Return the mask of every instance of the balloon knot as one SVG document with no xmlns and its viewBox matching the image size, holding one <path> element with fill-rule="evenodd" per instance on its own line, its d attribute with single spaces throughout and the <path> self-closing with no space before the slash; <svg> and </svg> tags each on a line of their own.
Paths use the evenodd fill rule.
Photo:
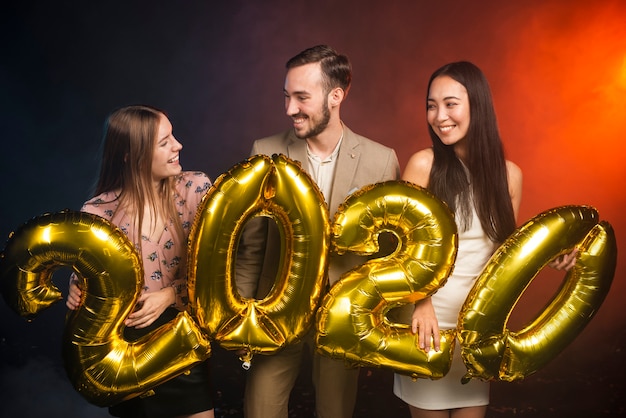
<svg viewBox="0 0 626 418">
<path fill-rule="evenodd" d="M 244 370 L 249 370 L 251 366 L 252 354 L 253 353 L 247 350 L 239 357 L 240 362 L 241 361 L 242 361 L 242 365 L 241 365 Z"/>
</svg>

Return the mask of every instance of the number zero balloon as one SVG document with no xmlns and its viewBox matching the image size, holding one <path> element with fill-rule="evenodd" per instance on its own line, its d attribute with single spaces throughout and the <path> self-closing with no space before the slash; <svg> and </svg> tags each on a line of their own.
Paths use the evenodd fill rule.
<svg viewBox="0 0 626 418">
<path fill-rule="evenodd" d="M 466 301 L 459 317 L 459 338 L 462 344 L 462 353 L 468 372 L 464 379 L 477 378 L 510 381 L 521 379 L 535 372 L 549 362 L 578 335 L 595 314 L 608 292 L 616 269 L 617 253 L 615 237 L 611 226 L 605 222 L 598 222 L 598 213 L 594 208 L 583 206 L 566 206 L 550 210 L 538 215 L 519 228 L 503 243 L 490 260 L 477 280 Z M 537 274 L 554 257 L 569 251 L 575 247 L 579 249 L 576 264 L 567 274 L 561 288 L 544 311 L 520 331 L 514 332 L 506 329 L 506 322 L 519 297 Z"/>
<path fill-rule="evenodd" d="M 327 208 L 319 190 L 312 180 L 301 168 L 299 164 L 282 155 L 267 156 L 257 155 L 235 166 L 225 175 L 220 176 L 203 200 L 190 235 L 191 249 L 190 256 L 189 291 L 191 308 L 201 327 L 226 349 L 246 349 L 253 353 L 270 354 L 300 339 L 312 324 L 325 278 L 326 260 L 330 234 Z M 275 220 L 279 228 L 283 243 L 281 268 L 272 292 L 262 300 L 241 297 L 236 290 L 234 264 L 239 239 L 246 221 L 257 216 L 265 216 Z"/>
</svg>

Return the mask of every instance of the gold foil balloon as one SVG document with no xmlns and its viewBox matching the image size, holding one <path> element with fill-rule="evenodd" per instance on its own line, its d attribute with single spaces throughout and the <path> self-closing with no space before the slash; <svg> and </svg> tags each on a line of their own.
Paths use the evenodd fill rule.
<svg viewBox="0 0 626 418">
<path fill-rule="evenodd" d="M 282 155 L 267 156 L 257 155 L 246 160 L 219 177 L 203 200 L 190 235 L 191 246 L 189 287 L 190 305 L 202 328 L 226 349 L 246 349 L 253 353 L 269 354 L 275 352 L 284 346 L 299 340 L 310 327 L 323 288 L 330 231 L 327 209 L 319 189 L 299 164 Z M 273 289 L 263 300 L 240 297 L 235 285 L 234 262 L 240 236 L 246 222 L 257 216 L 265 216 L 276 220 L 283 244 L 280 268 Z"/>
<path fill-rule="evenodd" d="M 521 379 L 537 371 L 560 353 L 582 330 L 598 310 L 609 290 L 616 267 L 617 253 L 615 237 L 611 226 L 605 222 L 598 223 L 598 214 L 594 208 L 583 206 L 564 206 L 547 211 L 533 218 L 517 230 L 501 245 L 478 278 L 461 311 L 459 321 L 459 337 L 462 344 L 462 355 L 468 369 L 465 379 L 474 378 L 509 381 Z M 561 287 L 544 311 L 517 333 L 506 328 L 508 318 L 518 299 L 539 271 L 556 256 L 569 251 L 575 247 L 579 249 L 576 264 L 566 275 Z"/>
<path fill-rule="evenodd" d="M 457 232 L 452 213 L 445 204 L 424 189 L 406 182 L 390 181 L 365 187 L 348 197 L 338 210 L 332 226 L 333 250 L 340 254 L 347 251 L 369 256 L 379 250 L 378 238 L 381 233 L 389 232 L 397 237 L 399 244 L 390 255 L 370 260 L 344 274 L 325 297 L 317 315 L 317 349 L 327 355 L 366 365 L 389 367 L 400 373 L 417 377 L 440 378 L 449 371 L 456 330 L 441 331 L 441 351 L 426 353 L 418 348 L 417 338 L 406 325 L 391 322 L 386 315 L 390 309 L 413 303 L 432 294 L 445 283 L 453 267 L 457 249 Z"/>
<path fill-rule="evenodd" d="M 89 402 L 101 406 L 108 406 L 143 393 L 155 386 L 185 371 L 198 362 L 207 358 L 210 352 L 210 345 L 187 312 L 181 312 L 175 320 L 157 329 L 136 342 L 126 342 L 122 335 L 123 321 L 133 308 L 143 285 L 143 268 L 134 246 L 122 232 L 103 218 L 83 212 L 62 211 L 58 213 L 42 215 L 26 223 L 10 237 L 0 259 L 0 277 L 3 295 L 10 307 L 20 315 L 31 318 L 60 299 L 61 293 L 51 282 L 53 271 L 62 266 L 71 266 L 83 283 L 83 302 L 79 308 L 68 315 L 63 342 L 63 354 L 68 377 L 74 386 Z"/>
</svg>

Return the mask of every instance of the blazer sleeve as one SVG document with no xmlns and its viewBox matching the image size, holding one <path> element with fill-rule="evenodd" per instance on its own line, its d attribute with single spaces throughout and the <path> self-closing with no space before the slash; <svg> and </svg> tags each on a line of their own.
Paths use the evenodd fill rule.
<svg viewBox="0 0 626 418">
<path fill-rule="evenodd" d="M 383 181 L 392 180 L 398 180 L 400 177 L 400 168 L 396 152 L 392 149 L 389 151 L 387 161 L 383 175 Z"/>
<path fill-rule="evenodd" d="M 261 217 L 257 217 L 250 220 L 244 227 L 237 251 L 236 267 L 235 272 L 235 280 L 238 292 L 242 297 L 249 298 L 253 298 L 256 296 L 263 265 L 264 258 L 266 250 L 268 219 Z"/>
</svg>

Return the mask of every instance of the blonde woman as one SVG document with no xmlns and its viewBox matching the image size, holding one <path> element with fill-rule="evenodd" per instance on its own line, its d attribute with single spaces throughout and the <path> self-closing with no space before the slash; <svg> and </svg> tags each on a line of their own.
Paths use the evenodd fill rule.
<svg viewBox="0 0 626 418">
<path fill-rule="evenodd" d="M 125 321 L 125 338 L 133 341 L 174 318 L 187 305 L 187 278 L 186 241 L 200 201 L 212 183 L 205 173 L 182 171 L 179 158 L 182 146 L 173 135 L 171 123 L 163 111 L 149 106 L 138 105 L 125 107 L 113 112 L 107 120 L 103 142 L 101 166 L 94 196 L 83 205 L 82 210 L 105 218 L 125 232 L 141 256 L 145 274 L 143 291 L 134 310 Z M 153 396 L 134 398 L 109 408 L 110 415 L 120 417 L 133 417 L 161 418 L 177 417 L 214 418 L 208 361 L 191 369 L 191 373 L 179 376 L 155 388 Z M 73 276 L 66 305 L 71 309 L 76 309 L 82 301 L 78 280 Z"/>
</svg>

